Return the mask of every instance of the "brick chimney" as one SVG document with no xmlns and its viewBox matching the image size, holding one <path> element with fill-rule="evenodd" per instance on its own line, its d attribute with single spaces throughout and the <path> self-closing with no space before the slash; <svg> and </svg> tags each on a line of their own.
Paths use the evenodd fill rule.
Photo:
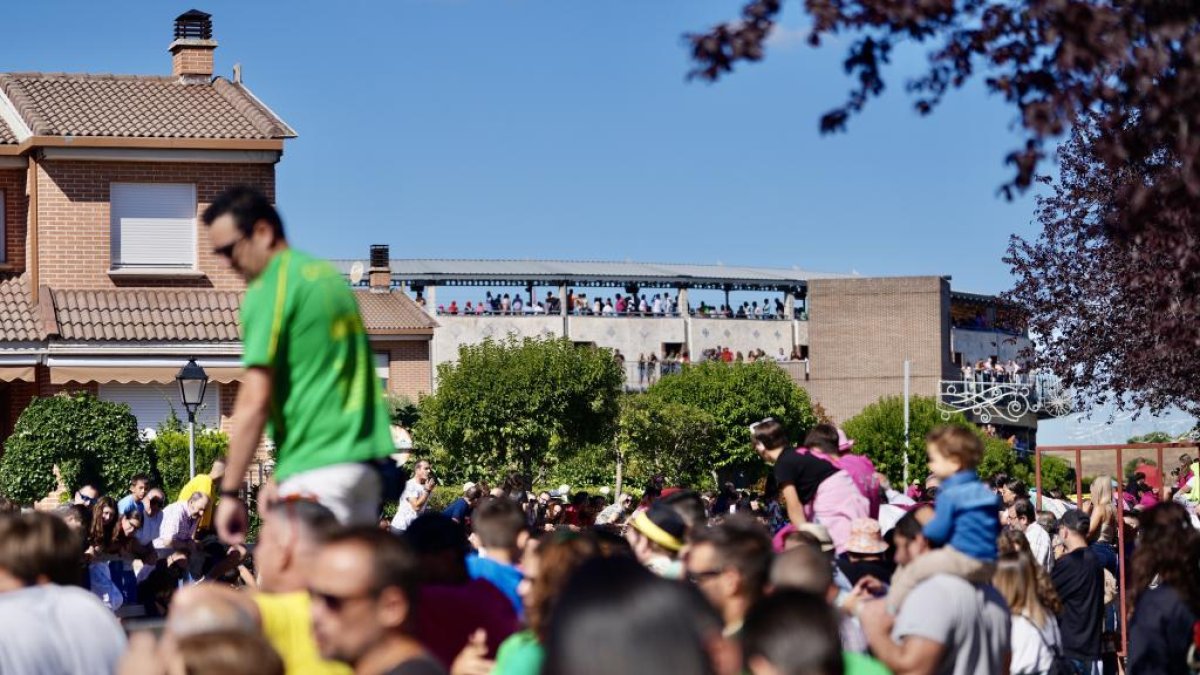
<svg viewBox="0 0 1200 675">
<path fill-rule="evenodd" d="M 173 75 L 186 83 L 206 84 L 211 80 L 214 69 L 213 53 L 218 43 L 212 39 L 212 23 L 210 14 L 193 9 L 177 17 L 174 26 L 174 40 L 168 49 L 172 55 Z"/>
<path fill-rule="evenodd" d="M 371 245 L 370 250 L 370 266 L 368 274 L 370 291 L 375 292 L 391 292 L 391 275 L 389 253 L 389 245 Z"/>
</svg>

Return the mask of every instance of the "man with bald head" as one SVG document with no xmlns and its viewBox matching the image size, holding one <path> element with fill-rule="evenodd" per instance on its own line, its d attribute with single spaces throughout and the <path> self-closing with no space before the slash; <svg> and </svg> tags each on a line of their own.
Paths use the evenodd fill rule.
<svg viewBox="0 0 1200 675">
<path fill-rule="evenodd" d="M 304 501 L 287 501 L 274 504 L 265 512 L 255 552 L 258 589 L 254 592 L 239 591 L 214 584 L 204 584 L 184 589 L 177 593 L 171 607 L 170 632 L 178 635 L 212 631 L 219 628 L 241 630 L 248 624 L 260 627 L 264 635 L 283 658 L 288 673 L 345 674 L 351 671 L 342 664 L 321 659 L 313 638 L 308 588 L 317 554 L 326 538 L 338 527 L 336 519 L 328 509 L 314 502 Z"/>
</svg>

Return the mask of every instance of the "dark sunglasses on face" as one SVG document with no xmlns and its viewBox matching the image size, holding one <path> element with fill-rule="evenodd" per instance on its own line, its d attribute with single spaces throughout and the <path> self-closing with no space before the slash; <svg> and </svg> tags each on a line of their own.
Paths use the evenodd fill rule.
<svg viewBox="0 0 1200 675">
<path fill-rule="evenodd" d="M 228 259 L 231 259 L 236 246 L 243 240 L 239 238 L 223 246 L 214 248 L 213 252 L 216 256 Z"/>
<path fill-rule="evenodd" d="M 371 597 L 375 594 L 369 592 L 367 593 L 343 596 L 332 595 L 314 590 L 310 588 L 309 595 L 314 603 L 320 603 L 330 611 L 334 613 L 339 613 L 344 609 L 345 605 L 353 601 Z"/>
</svg>

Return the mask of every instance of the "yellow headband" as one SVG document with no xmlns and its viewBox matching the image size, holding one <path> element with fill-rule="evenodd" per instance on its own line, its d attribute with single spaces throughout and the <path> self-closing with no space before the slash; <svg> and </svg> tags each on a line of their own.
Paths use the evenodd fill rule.
<svg viewBox="0 0 1200 675">
<path fill-rule="evenodd" d="M 644 511 L 637 514 L 634 518 L 631 524 L 636 530 L 652 541 L 669 550 L 676 552 L 680 550 L 683 546 L 683 542 L 666 531 L 656 524 L 647 516 Z"/>
</svg>

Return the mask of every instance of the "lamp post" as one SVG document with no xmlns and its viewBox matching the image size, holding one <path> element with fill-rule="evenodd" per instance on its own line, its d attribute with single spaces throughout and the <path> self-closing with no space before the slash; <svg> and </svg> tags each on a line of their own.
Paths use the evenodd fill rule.
<svg viewBox="0 0 1200 675">
<path fill-rule="evenodd" d="M 176 377 L 178 383 L 183 404 L 188 414 L 189 430 L 189 477 L 194 478 L 196 473 L 195 466 L 195 416 L 203 402 L 209 378 L 203 368 L 192 358 L 181 368 Z"/>
</svg>

